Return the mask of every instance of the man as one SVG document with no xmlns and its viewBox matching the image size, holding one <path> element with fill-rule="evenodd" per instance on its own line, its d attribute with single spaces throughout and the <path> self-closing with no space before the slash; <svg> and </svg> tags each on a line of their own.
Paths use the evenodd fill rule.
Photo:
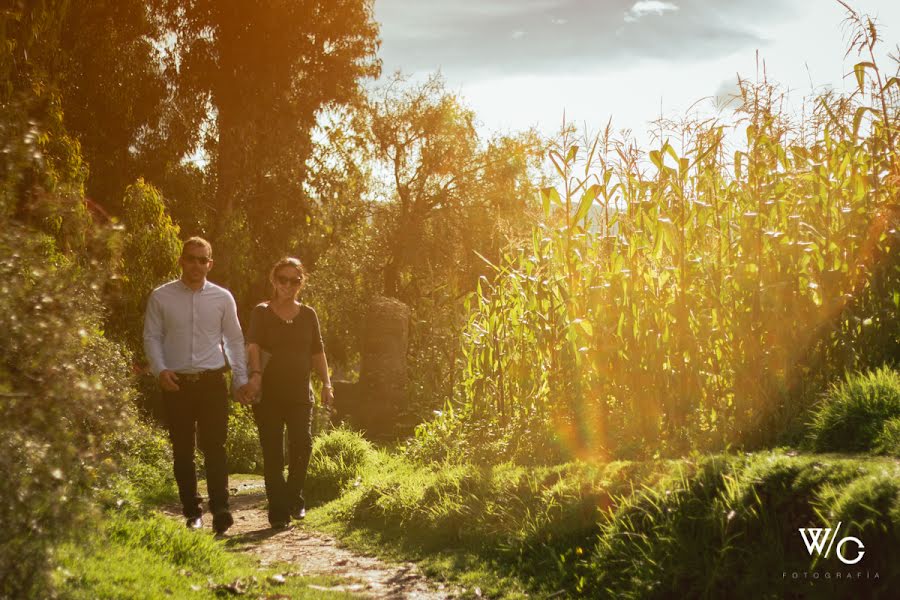
<svg viewBox="0 0 900 600">
<path fill-rule="evenodd" d="M 192 237 L 184 242 L 179 263 L 182 270 L 181 278 L 158 287 L 150 296 L 144 320 L 144 345 L 151 369 L 161 385 L 174 457 L 174 472 L 188 529 L 202 528 L 202 500 L 197 491 L 197 476 L 194 462 L 195 434 L 205 458 L 210 511 L 213 515 L 213 530 L 222 535 L 234 522 L 229 510 L 225 443 L 227 434 L 228 400 L 224 374 L 230 364 L 233 374 L 233 385 L 242 399 L 247 381 L 243 338 L 233 297 L 229 291 L 208 281 L 206 277 L 213 265 L 211 244 L 202 238 Z"/>
</svg>

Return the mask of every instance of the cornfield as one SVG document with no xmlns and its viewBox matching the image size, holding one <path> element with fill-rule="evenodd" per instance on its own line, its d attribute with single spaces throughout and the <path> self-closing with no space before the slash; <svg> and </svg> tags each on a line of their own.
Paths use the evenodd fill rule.
<svg viewBox="0 0 900 600">
<path fill-rule="evenodd" d="M 896 360 L 899 346 L 900 276 L 898 121 L 899 78 L 886 75 L 873 59 L 877 33 L 873 23 L 851 13 L 856 33 L 851 46 L 872 58 L 854 66 L 857 88 L 849 97 L 829 93 L 804 101 L 803 117 L 787 116 L 775 85 L 742 81 L 736 127 L 713 120 L 685 124 L 677 134 L 648 153 L 612 140 L 608 129 L 579 145 L 567 130 L 548 152 L 558 184 L 541 190 L 545 219 L 526 247 L 511 248 L 466 303 L 469 319 L 463 335 L 462 381 L 449 411 L 419 432 L 474 425 L 500 432 L 534 420 L 551 424 L 575 455 L 632 456 L 773 443 L 801 418 L 822 387 L 845 371 Z M 733 151 L 728 129 L 747 133 Z"/>
</svg>

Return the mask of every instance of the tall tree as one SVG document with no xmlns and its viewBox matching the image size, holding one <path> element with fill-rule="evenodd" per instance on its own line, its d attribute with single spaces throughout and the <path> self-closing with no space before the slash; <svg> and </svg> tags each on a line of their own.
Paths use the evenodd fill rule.
<svg viewBox="0 0 900 600">
<path fill-rule="evenodd" d="M 245 242 L 254 258 L 269 261 L 271 252 L 283 252 L 306 223 L 308 212 L 305 199 L 306 162 L 312 151 L 312 134 L 321 111 L 331 106 L 361 101 L 360 80 L 378 75 L 381 65 L 375 57 L 379 37 L 371 0 L 191 0 L 184 2 L 164 1 L 171 29 L 177 33 L 176 50 L 179 83 L 184 94 L 193 94 L 198 102 L 208 102 L 214 121 L 213 165 L 215 176 L 214 222 L 209 225 L 215 236 Z M 229 233 L 229 228 L 242 230 L 240 234 Z"/>
<path fill-rule="evenodd" d="M 540 158 L 536 136 L 530 132 L 515 136 L 501 136 L 485 141 L 478 136 L 473 112 L 456 96 L 446 91 L 443 80 L 436 76 L 419 85 L 407 85 L 401 79 L 384 87 L 361 114 L 357 127 L 367 137 L 374 160 L 381 166 L 375 169 L 385 175 L 381 216 L 385 247 L 383 293 L 414 304 L 416 292 L 428 272 L 435 272 L 438 281 L 445 282 L 451 275 L 470 279 L 462 288 L 473 286 L 472 258 L 480 262 L 473 251 L 490 256 L 503 244 L 503 224 L 526 221 L 530 197 L 534 191 L 530 177 Z"/>
<path fill-rule="evenodd" d="M 175 105 L 165 75 L 162 23 L 147 0 L 96 0 L 70 3 L 62 29 L 59 56 L 55 62 L 55 78 L 59 84 L 67 128 L 78 137 L 84 156 L 91 168 L 86 190 L 88 196 L 112 212 L 120 215 L 124 189 L 141 176 L 157 184 L 162 181 L 167 168 L 178 163 L 196 141 L 196 119 L 184 119 Z"/>
</svg>

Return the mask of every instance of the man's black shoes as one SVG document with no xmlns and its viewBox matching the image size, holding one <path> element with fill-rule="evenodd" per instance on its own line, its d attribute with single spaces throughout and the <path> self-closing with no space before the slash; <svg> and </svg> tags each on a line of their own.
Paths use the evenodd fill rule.
<svg viewBox="0 0 900 600">
<path fill-rule="evenodd" d="M 218 535 L 224 534 L 234 523 L 233 517 L 229 511 L 225 510 L 217 513 L 213 516 L 213 530 Z"/>
<path fill-rule="evenodd" d="M 202 518 L 198 516 L 199 517 L 195 517 L 187 518 L 186 523 L 186 528 L 193 530 L 198 530 L 202 528 L 203 523 Z"/>
<path fill-rule="evenodd" d="M 305 519 L 306 515 L 306 510 L 304 507 L 300 507 L 291 512 L 291 518 L 296 520 L 300 520 Z"/>
</svg>

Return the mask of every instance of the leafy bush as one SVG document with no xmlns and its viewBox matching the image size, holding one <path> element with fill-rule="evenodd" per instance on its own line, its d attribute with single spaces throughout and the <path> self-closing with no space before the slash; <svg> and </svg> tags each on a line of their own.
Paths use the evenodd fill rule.
<svg viewBox="0 0 900 600">
<path fill-rule="evenodd" d="M 308 500 L 323 501 L 332 499 L 338 496 L 350 482 L 355 481 L 374 460 L 375 452 L 370 442 L 357 432 L 344 428 L 339 428 L 315 437 L 307 479 Z"/>
<path fill-rule="evenodd" d="M 886 367 L 859 374 L 848 374 L 843 382 L 833 385 L 815 412 L 810 427 L 810 438 L 813 449 L 819 452 L 856 452 L 885 449 L 884 443 L 889 441 L 892 436 L 896 439 L 896 422 L 900 417 L 900 372 Z"/>
<path fill-rule="evenodd" d="M 174 477 L 171 447 L 166 431 L 153 421 L 137 413 L 133 406 L 129 406 L 121 429 L 106 438 L 104 453 L 114 464 L 116 471 L 109 484 L 102 489 L 100 499 L 109 504 L 120 505 L 122 500 L 147 507 L 177 500 L 177 494 Z"/>
<path fill-rule="evenodd" d="M 119 339 L 124 340 L 133 351 L 142 357 L 142 341 L 143 313 L 149 293 L 157 286 L 176 277 L 177 271 L 177 260 L 181 250 L 179 230 L 167 213 L 161 196 L 153 186 L 140 179 L 126 189 L 124 203 L 122 247 L 119 254 L 118 277 L 112 281 L 116 288 L 111 298 L 108 320 L 110 331 Z"/>
<path fill-rule="evenodd" d="M 565 441 L 559 433 L 553 429 L 553 424 L 543 419 L 535 412 L 513 415 L 506 427 L 499 427 L 489 421 L 476 421 L 465 423 L 454 415 L 452 407 L 445 413 L 440 413 L 428 424 L 416 428 L 414 437 L 407 442 L 405 453 L 409 458 L 423 463 L 436 462 L 470 462 L 480 465 L 492 465 L 505 462 L 531 466 L 560 464 L 569 457 Z"/>
<path fill-rule="evenodd" d="M 885 422 L 882 431 L 876 441 L 876 450 L 881 453 L 894 455 L 900 457 L 900 418 L 894 418 Z"/>
<path fill-rule="evenodd" d="M 92 487 L 101 475 L 101 439 L 120 428 L 124 406 L 129 402 L 131 374 L 127 352 L 102 336 L 98 290 L 105 274 L 71 263 L 67 257 L 56 253 L 52 239 L 7 221 L 0 232 L 0 324 L 0 418 L 0 471 L 5 479 L 0 491 L 0 597 L 36 597 L 44 590 L 49 549 L 71 531 L 83 514 Z"/>
<path fill-rule="evenodd" d="M 230 473 L 261 473 L 263 463 L 262 452 L 258 432 L 251 408 L 231 401 L 228 424 L 228 433 L 226 441 L 226 450 L 228 461 L 228 468 Z"/>
</svg>

